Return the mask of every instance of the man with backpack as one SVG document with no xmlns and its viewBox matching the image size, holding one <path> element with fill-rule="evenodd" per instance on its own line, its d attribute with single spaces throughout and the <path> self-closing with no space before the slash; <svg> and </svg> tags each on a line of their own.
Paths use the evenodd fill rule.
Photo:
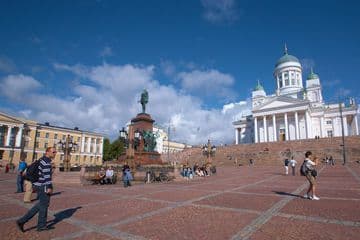
<svg viewBox="0 0 360 240">
<path fill-rule="evenodd" d="M 37 192 L 39 201 L 22 217 L 16 221 L 17 226 L 21 232 L 25 232 L 24 227 L 25 223 L 29 221 L 36 213 L 39 213 L 37 227 L 37 231 L 45 231 L 53 228 L 46 226 L 47 218 L 47 214 L 48 208 L 50 201 L 50 196 L 53 192 L 52 179 L 52 168 L 51 161 L 55 158 L 56 154 L 56 149 L 53 147 L 47 147 L 46 151 L 44 156 L 29 166 L 27 170 L 27 175 L 32 175 L 30 180 L 31 180 L 36 191 Z M 30 171 L 31 166 L 38 166 L 36 171 L 34 173 L 32 170 Z M 37 172 L 38 176 L 36 176 L 36 172 Z"/>
</svg>

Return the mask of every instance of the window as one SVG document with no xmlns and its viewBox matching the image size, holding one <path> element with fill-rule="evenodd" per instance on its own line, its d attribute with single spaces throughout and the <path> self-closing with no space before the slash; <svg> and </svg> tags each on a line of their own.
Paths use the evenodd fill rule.
<svg viewBox="0 0 360 240">
<path fill-rule="evenodd" d="M 4 152 L 4 150 L 0 150 L 0 160 L 4 159 L 3 158 Z"/>
<path fill-rule="evenodd" d="M 327 120 L 326 123 L 326 124 L 331 125 L 332 123 L 332 121 L 331 120 Z"/>
<path fill-rule="evenodd" d="M 292 76 L 291 81 L 291 85 L 295 85 L 295 80 Z"/>
<path fill-rule="evenodd" d="M 333 131 L 332 130 L 328 130 L 327 133 L 328 137 L 333 137 Z"/>
<path fill-rule="evenodd" d="M 46 143 L 48 142 L 44 143 L 44 148 L 46 149 L 48 147 L 48 143 Z"/>
<path fill-rule="evenodd" d="M 285 86 L 289 86 L 289 79 L 287 78 L 285 78 Z"/>
<path fill-rule="evenodd" d="M 54 139 L 57 139 L 58 135 L 59 134 L 54 134 Z"/>
<path fill-rule="evenodd" d="M 37 132 L 36 135 L 36 137 L 40 137 L 40 132 Z"/>
<path fill-rule="evenodd" d="M 45 138 L 49 138 L 49 133 L 47 133 L 49 132 L 45 133 Z"/>
</svg>

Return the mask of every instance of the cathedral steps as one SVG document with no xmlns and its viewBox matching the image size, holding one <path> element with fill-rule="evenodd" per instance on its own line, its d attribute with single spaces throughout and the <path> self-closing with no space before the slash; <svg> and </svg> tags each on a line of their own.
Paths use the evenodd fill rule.
<svg viewBox="0 0 360 240">
<path fill-rule="evenodd" d="M 212 162 L 216 165 L 234 166 L 235 165 L 249 165 L 249 160 L 252 159 L 255 165 L 283 165 L 284 158 L 290 158 L 292 155 L 300 164 L 303 160 L 305 151 L 311 151 L 321 160 L 327 155 L 332 155 L 338 164 L 343 162 L 342 147 L 342 137 L 334 137 L 332 138 L 310 139 L 291 141 L 275 142 L 251 144 L 245 144 L 222 146 L 217 147 L 216 153 L 214 157 L 212 157 Z M 201 148 L 195 147 L 196 148 L 187 149 L 179 153 L 171 154 L 171 161 L 175 161 L 179 163 L 188 163 L 191 165 L 197 162 L 199 164 L 206 162 L 206 156 L 203 156 Z M 350 137 L 345 137 L 346 161 L 349 162 L 354 162 L 360 159 L 360 136 L 352 136 Z"/>
</svg>

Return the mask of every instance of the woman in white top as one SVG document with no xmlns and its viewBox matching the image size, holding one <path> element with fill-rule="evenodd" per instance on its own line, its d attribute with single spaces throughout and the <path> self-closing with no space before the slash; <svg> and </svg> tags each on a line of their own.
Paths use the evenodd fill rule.
<svg viewBox="0 0 360 240">
<path fill-rule="evenodd" d="M 306 166 L 308 170 L 306 174 L 306 177 L 310 184 L 307 192 L 304 196 L 304 198 L 307 198 L 313 200 L 320 200 L 320 198 L 315 195 L 316 185 L 315 177 L 312 174 L 312 170 L 314 170 L 316 165 L 318 164 L 318 159 L 314 157 L 314 161 L 312 161 L 313 157 L 312 152 L 308 151 L 305 154 L 305 156 Z M 313 194 L 311 195 L 310 196 L 310 191 Z"/>
</svg>

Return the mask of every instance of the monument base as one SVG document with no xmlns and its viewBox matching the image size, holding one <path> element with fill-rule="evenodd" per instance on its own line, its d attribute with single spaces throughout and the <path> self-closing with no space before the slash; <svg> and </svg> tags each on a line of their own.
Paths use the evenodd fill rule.
<svg viewBox="0 0 360 240">
<path fill-rule="evenodd" d="M 135 152 L 134 159 L 136 166 L 141 165 L 158 164 L 163 164 L 161 158 L 161 154 L 160 154 L 157 152 L 141 152 L 137 151 L 139 152 Z"/>
</svg>

